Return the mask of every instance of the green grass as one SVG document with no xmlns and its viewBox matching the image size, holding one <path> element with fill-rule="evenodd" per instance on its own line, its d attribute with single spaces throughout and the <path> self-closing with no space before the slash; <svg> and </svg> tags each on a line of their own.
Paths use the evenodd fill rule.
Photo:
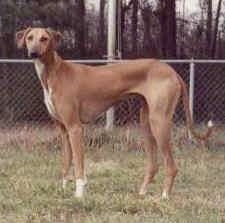
<svg viewBox="0 0 225 223">
<path fill-rule="evenodd" d="M 25 222 L 58 223 L 82 222 L 89 223 L 101 222 L 110 223 L 118 222 L 124 223 L 155 222 L 160 223 L 187 222 L 210 223 L 225 222 L 225 151 L 223 146 L 216 147 L 216 143 L 212 143 L 213 148 L 208 149 L 198 148 L 196 143 L 189 145 L 185 144 L 180 148 L 174 147 L 174 154 L 179 170 L 170 201 L 165 201 L 160 199 L 163 183 L 164 173 L 160 154 L 159 158 L 161 166 L 160 171 L 155 178 L 156 182 L 149 187 L 149 191 L 145 197 L 138 196 L 138 190 L 143 177 L 143 172 L 145 157 L 143 152 L 139 150 L 129 150 L 126 143 L 112 141 L 112 136 L 104 145 L 99 148 L 91 146 L 86 149 L 86 163 L 88 178 L 88 185 L 84 200 L 78 200 L 73 196 L 74 190 L 74 185 L 71 181 L 64 192 L 61 187 L 61 158 L 58 146 L 53 143 L 33 145 L 28 151 L 23 145 L 15 144 L 2 147 L 0 151 L 0 223 L 21 223 Z"/>
</svg>

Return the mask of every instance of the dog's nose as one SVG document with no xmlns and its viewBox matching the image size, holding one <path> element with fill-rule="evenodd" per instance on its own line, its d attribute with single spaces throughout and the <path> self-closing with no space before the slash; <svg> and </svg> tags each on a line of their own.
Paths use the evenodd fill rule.
<svg viewBox="0 0 225 223">
<path fill-rule="evenodd" d="M 30 54 L 30 58 L 35 59 L 40 57 L 39 53 L 37 52 L 31 52 Z"/>
</svg>

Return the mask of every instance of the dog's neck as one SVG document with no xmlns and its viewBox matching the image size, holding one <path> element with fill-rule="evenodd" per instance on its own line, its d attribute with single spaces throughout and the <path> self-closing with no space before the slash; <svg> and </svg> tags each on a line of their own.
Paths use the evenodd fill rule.
<svg viewBox="0 0 225 223">
<path fill-rule="evenodd" d="M 34 63 L 37 74 L 41 82 L 43 88 L 44 87 L 47 91 L 48 89 L 48 79 L 51 75 L 51 74 L 55 73 L 60 65 L 60 58 L 55 51 L 51 51 L 49 52 L 40 58 L 36 59 L 34 59 Z"/>
</svg>

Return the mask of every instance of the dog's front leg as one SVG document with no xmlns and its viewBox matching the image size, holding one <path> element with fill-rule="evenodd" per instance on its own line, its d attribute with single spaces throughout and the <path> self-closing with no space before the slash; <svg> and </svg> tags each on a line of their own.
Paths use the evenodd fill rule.
<svg viewBox="0 0 225 223">
<path fill-rule="evenodd" d="M 61 135 L 62 147 L 62 186 L 64 190 L 66 187 L 67 182 L 69 178 L 68 179 L 68 174 L 72 161 L 72 153 L 71 146 L 69 140 L 69 136 L 65 127 L 61 124 L 57 125 L 59 126 Z"/>
<path fill-rule="evenodd" d="M 76 189 L 75 196 L 81 198 L 83 195 L 85 183 L 84 170 L 84 155 L 83 136 L 83 128 L 81 125 L 77 124 L 73 124 L 72 126 L 68 128 L 68 130 L 69 138 L 72 150 L 73 161 L 75 169 L 76 185 Z"/>
</svg>

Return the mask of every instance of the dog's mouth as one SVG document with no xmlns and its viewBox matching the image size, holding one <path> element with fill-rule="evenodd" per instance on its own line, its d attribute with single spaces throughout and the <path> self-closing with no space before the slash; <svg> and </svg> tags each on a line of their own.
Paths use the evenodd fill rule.
<svg viewBox="0 0 225 223">
<path fill-rule="evenodd" d="M 42 55 L 37 52 L 31 52 L 30 54 L 29 52 L 29 57 L 32 59 L 37 59 L 41 57 L 41 56 Z"/>
</svg>

